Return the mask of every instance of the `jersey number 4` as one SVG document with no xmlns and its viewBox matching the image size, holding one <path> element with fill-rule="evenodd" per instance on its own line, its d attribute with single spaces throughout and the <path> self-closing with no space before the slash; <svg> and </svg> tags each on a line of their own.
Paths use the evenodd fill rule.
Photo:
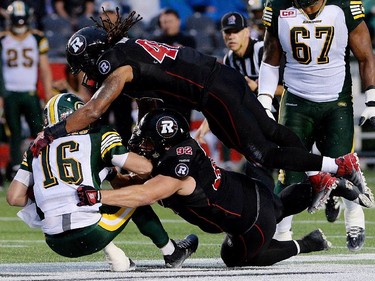
<svg viewBox="0 0 375 281">
<path fill-rule="evenodd" d="M 304 43 L 297 40 L 299 36 L 305 39 L 311 38 L 310 31 L 303 27 L 295 27 L 290 30 L 291 45 L 293 53 L 293 56 L 295 60 L 302 64 L 309 64 L 312 60 L 311 47 Z M 325 39 L 321 50 L 319 55 L 317 59 L 317 64 L 324 64 L 329 63 L 329 59 L 328 54 L 331 46 L 334 33 L 334 27 L 330 26 L 315 27 L 315 33 L 314 35 L 316 39 L 322 39 L 325 34 Z"/>
<path fill-rule="evenodd" d="M 170 58 L 174 60 L 176 58 L 178 51 L 178 47 L 174 47 L 166 44 L 162 44 L 154 41 L 150 41 L 142 39 L 137 39 L 135 42 L 139 45 L 143 47 L 152 57 L 160 63 L 162 63 L 165 58 L 166 57 Z"/>
</svg>

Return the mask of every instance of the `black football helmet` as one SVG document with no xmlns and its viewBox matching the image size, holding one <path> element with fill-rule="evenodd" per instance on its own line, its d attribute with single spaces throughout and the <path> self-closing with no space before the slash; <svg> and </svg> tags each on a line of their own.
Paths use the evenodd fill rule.
<svg viewBox="0 0 375 281">
<path fill-rule="evenodd" d="M 33 11 L 25 2 L 21 1 L 13 1 L 7 8 L 7 13 L 9 17 L 11 30 L 16 34 L 22 34 L 26 32 L 29 28 L 30 23 Z"/>
<path fill-rule="evenodd" d="M 82 71 L 91 79 L 95 79 L 96 67 L 96 63 L 98 59 L 109 47 L 108 35 L 106 31 L 100 28 L 93 26 L 82 28 L 72 35 L 67 44 L 66 49 L 66 55 L 67 61 L 70 67 L 73 74 L 75 75 Z"/>
<path fill-rule="evenodd" d="M 170 109 L 160 108 L 147 113 L 139 122 L 133 131 L 133 133 L 128 143 L 129 150 L 145 157 L 151 160 L 155 160 L 162 156 L 166 150 L 182 141 L 190 138 L 190 127 L 188 121 L 178 112 Z"/>
<path fill-rule="evenodd" d="M 310 6 L 314 6 L 319 0 L 294 0 L 295 6 L 298 8 L 306 8 Z"/>
</svg>

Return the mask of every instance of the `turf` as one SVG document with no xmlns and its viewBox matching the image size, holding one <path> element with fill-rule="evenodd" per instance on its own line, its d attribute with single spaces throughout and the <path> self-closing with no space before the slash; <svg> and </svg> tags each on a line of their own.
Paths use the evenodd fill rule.
<svg viewBox="0 0 375 281">
<path fill-rule="evenodd" d="M 79 261 L 103 261 L 104 259 L 102 252 L 89 256 L 71 259 L 62 257 L 52 252 L 45 243 L 43 233 L 38 229 L 31 229 L 19 219 L 15 215 L 21 208 L 8 206 L 5 197 L 6 191 L 0 191 L 0 263 L 56 262 Z M 332 249 L 328 251 L 318 253 L 326 255 L 348 254 L 352 253 L 346 248 L 346 236 L 343 215 L 343 211 L 338 220 L 334 223 L 327 222 L 324 215 L 324 211 L 320 211 L 314 214 L 304 212 L 295 216 L 293 222 L 293 237 L 297 239 L 317 228 L 321 228 L 333 245 Z M 198 235 L 200 240 L 199 248 L 192 258 L 220 258 L 220 248 L 224 235 L 222 234 L 206 234 L 196 227 L 185 222 L 170 210 L 161 207 L 155 204 L 154 208 L 171 238 L 179 239 L 190 233 L 194 233 Z M 150 242 L 149 238 L 143 236 L 131 221 L 123 232 L 114 240 L 116 244 L 126 251 L 127 255 L 135 260 L 150 259 L 162 259 L 160 251 Z M 373 253 L 375 250 L 375 209 L 365 209 L 366 223 L 366 240 L 365 247 L 358 253 Z M 364 173 L 367 179 L 368 185 L 371 187 L 375 186 L 375 171 L 371 169 L 366 169 Z M 354 265 L 356 263 L 366 264 L 370 261 L 353 260 Z"/>
</svg>

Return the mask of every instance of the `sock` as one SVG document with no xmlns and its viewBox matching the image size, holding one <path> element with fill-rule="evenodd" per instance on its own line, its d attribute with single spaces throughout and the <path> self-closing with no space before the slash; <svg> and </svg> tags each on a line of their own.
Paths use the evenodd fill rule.
<svg viewBox="0 0 375 281">
<path fill-rule="evenodd" d="M 169 255 L 173 254 L 173 253 L 175 249 L 175 247 L 171 240 L 169 239 L 168 243 L 166 245 L 161 248 L 160 249 L 163 255 Z"/>
<path fill-rule="evenodd" d="M 323 159 L 322 163 L 322 167 L 321 171 L 330 173 L 335 174 L 337 173 L 338 167 L 338 166 L 335 161 L 335 158 L 328 157 L 324 156 Z"/>
<path fill-rule="evenodd" d="M 297 250 L 297 256 L 301 251 L 300 246 L 298 242 L 295 240 L 291 240 L 295 243 Z"/>
</svg>

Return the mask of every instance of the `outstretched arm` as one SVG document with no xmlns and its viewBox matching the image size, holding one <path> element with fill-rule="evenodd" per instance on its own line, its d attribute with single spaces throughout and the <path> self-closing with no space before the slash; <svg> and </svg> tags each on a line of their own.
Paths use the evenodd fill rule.
<svg viewBox="0 0 375 281">
<path fill-rule="evenodd" d="M 46 128 L 43 132 L 39 133 L 37 138 L 34 141 L 31 147 L 32 152 L 34 157 L 38 157 L 40 151 L 55 139 L 66 135 L 69 133 L 78 131 L 86 128 L 91 124 L 100 118 L 110 105 L 120 94 L 125 84 L 126 83 L 132 81 L 133 77 L 133 72 L 131 66 L 126 65 L 118 68 L 106 78 L 99 89 L 95 93 L 91 99 L 83 106 L 70 115 L 65 119 L 52 126 Z"/>
<path fill-rule="evenodd" d="M 117 69 L 112 73 L 108 76 L 101 86 L 95 93 L 91 99 L 82 107 L 77 110 L 69 116 L 66 120 L 65 128 L 67 133 L 69 133 L 81 130 L 87 127 L 94 122 L 100 118 L 108 108 L 113 101 L 119 96 L 126 82 L 130 82 L 132 80 L 133 76 L 132 68 L 129 66 L 124 66 Z"/>
</svg>

